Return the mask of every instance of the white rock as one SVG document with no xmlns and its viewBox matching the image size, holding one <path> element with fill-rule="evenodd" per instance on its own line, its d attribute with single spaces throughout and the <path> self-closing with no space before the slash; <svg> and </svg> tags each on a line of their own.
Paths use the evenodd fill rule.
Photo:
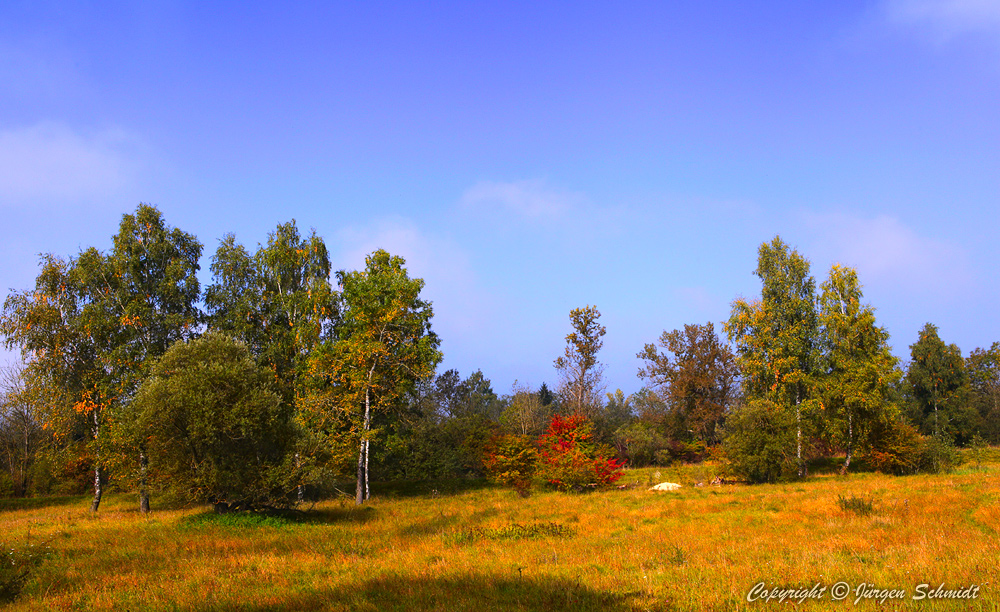
<svg viewBox="0 0 1000 612">
<path fill-rule="evenodd" d="M 681 488 L 681 484 L 665 482 L 654 486 L 649 490 L 654 491 L 673 491 Z"/>
</svg>

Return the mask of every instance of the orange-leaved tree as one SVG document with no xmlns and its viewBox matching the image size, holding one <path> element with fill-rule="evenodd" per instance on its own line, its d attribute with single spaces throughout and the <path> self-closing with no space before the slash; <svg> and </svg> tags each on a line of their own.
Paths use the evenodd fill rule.
<svg viewBox="0 0 1000 612">
<path fill-rule="evenodd" d="M 432 306 L 420 297 L 424 280 L 408 277 L 403 258 L 380 249 L 367 256 L 365 270 L 337 272 L 340 290 L 340 306 L 334 338 L 320 345 L 309 359 L 310 380 L 301 400 L 302 417 L 306 424 L 321 428 L 320 438 L 328 440 L 330 449 L 335 453 L 343 448 L 343 435 L 350 435 L 358 449 L 356 502 L 362 505 L 369 497 L 369 444 L 377 432 L 372 426 L 374 415 L 392 410 L 415 381 L 429 377 L 441 359 L 438 336 L 431 330 Z"/>
</svg>

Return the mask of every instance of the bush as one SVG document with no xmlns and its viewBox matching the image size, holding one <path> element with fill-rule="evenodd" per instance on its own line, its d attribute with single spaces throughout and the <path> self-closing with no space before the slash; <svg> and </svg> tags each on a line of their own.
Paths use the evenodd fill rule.
<svg viewBox="0 0 1000 612">
<path fill-rule="evenodd" d="M 859 516 L 868 516 L 874 513 L 873 501 L 862 497 L 851 495 L 850 497 L 838 496 L 838 505 L 844 512 L 851 512 Z"/>
<path fill-rule="evenodd" d="M 920 471 L 927 473 L 938 473 L 950 471 L 960 463 L 960 456 L 954 445 L 947 439 L 937 436 L 929 436 L 922 439 L 918 463 Z"/>
<path fill-rule="evenodd" d="M 568 417 L 554 416 L 546 432 L 538 440 L 540 461 L 538 474 L 551 485 L 560 490 L 581 490 L 586 487 L 600 487 L 609 486 L 621 478 L 623 462 L 607 457 L 607 453 L 593 442 L 593 424 L 581 415 L 575 414 Z"/>
<path fill-rule="evenodd" d="M 150 378 L 144 382 L 135 400 L 139 428 L 148 449 L 150 474 L 192 502 L 209 502 L 229 509 L 287 504 L 294 468 L 288 454 L 293 437 L 289 411 L 272 388 L 273 374 L 255 364 L 246 346 L 221 334 L 210 333 L 199 339 L 174 344 L 154 367 Z"/>
<path fill-rule="evenodd" d="M 688 463 L 701 463 L 709 454 L 709 449 L 706 443 L 700 440 L 689 442 L 674 440 L 668 446 L 668 451 L 672 459 L 682 461 Z"/>
<path fill-rule="evenodd" d="M 4 543 L 0 543 L 0 603 L 8 603 L 15 600 L 29 579 L 35 567 L 45 559 L 51 552 L 50 546 L 46 542 L 38 545 L 30 544 L 24 547 L 10 547 Z"/>
<path fill-rule="evenodd" d="M 537 467 L 538 455 L 529 438 L 523 436 L 505 435 L 494 438 L 487 447 L 483 463 L 486 472 L 490 479 L 500 484 L 513 487 L 520 493 L 525 494 L 530 487 L 531 481 Z"/>
<path fill-rule="evenodd" d="M 738 408 L 727 420 L 723 450 L 725 458 L 732 473 L 753 483 L 774 482 L 781 478 L 795 473 L 795 425 L 794 416 L 774 403 L 767 400 L 754 400 Z"/>
<path fill-rule="evenodd" d="M 892 421 L 879 425 L 873 436 L 874 442 L 868 454 L 868 460 L 876 470 L 883 473 L 899 475 L 915 473 L 920 469 L 922 442 L 922 438 L 914 427 L 908 423 L 901 421 Z"/>
<path fill-rule="evenodd" d="M 637 421 L 619 428 L 615 433 L 615 443 L 619 451 L 619 456 L 623 456 L 628 461 L 629 465 L 634 467 L 650 465 L 656 461 L 658 452 L 666 448 L 666 442 L 656 429 L 656 428 L 646 423 Z"/>
</svg>

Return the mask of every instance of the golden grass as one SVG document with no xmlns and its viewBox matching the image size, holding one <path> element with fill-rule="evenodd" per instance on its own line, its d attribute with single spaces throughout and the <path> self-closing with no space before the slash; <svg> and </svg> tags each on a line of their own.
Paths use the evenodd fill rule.
<svg viewBox="0 0 1000 612">
<path fill-rule="evenodd" d="M 298 520 L 270 519 L 262 524 L 222 524 L 206 518 L 207 509 L 155 511 L 149 519 L 136 513 L 132 496 L 110 496 L 97 516 L 89 514 L 84 498 L 70 505 L 0 510 L 5 546 L 49 542 L 54 552 L 38 566 L 13 610 L 477 610 L 728 610 L 773 608 L 779 603 L 747 602 L 747 592 L 760 581 L 769 588 L 827 586 L 825 597 L 803 603 L 810 608 L 1000 610 L 1000 464 L 991 461 L 983 470 L 967 470 L 948 475 L 895 477 L 872 474 L 816 477 L 807 481 L 775 485 L 689 486 L 711 478 L 711 465 L 670 470 L 629 470 L 623 481 L 640 483 L 636 488 L 581 494 L 539 492 L 524 500 L 510 490 L 483 488 L 431 496 L 428 484 L 424 494 L 378 494 L 366 508 L 355 508 L 345 500 L 324 502 Z M 920 583 L 949 588 L 980 585 L 978 600 L 910 601 Z M 905 590 L 907 599 L 854 604 L 854 588 L 862 584 Z M 863 517 L 839 508 L 838 496 L 871 499 L 875 513 Z M 687 486 L 671 494 L 647 492 L 650 480 L 682 482 Z M 841 581 L 853 588 L 846 601 L 833 602 L 828 588 Z"/>
</svg>

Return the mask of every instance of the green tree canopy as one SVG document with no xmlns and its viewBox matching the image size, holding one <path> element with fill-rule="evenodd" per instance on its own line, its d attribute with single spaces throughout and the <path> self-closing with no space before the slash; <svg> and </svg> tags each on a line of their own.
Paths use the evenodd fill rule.
<svg viewBox="0 0 1000 612">
<path fill-rule="evenodd" d="M 918 341 L 911 346 L 911 359 L 906 378 L 910 401 L 910 418 L 923 433 L 954 440 L 957 433 L 970 429 L 968 422 L 973 419 L 967 404 L 968 379 L 960 349 L 956 344 L 947 345 L 939 338 L 937 326 L 927 322 L 921 331 Z"/>
<path fill-rule="evenodd" d="M 637 357 L 647 362 L 639 371 L 640 378 L 649 380 L 670 408 L 672 424 L 670 434 L 674 439 L 687 441 L 693 438 L 712 444 L 717 443 L 725 415 L 734 406 L 738 393 L 738 372 L 734 354 L 716 335 L 713 324 L 709 322 L 704 325 L 685 325 L 683 330 L 662 333 L 658 343 L 665 352 L 659 352 L 656 344 L 647 344 Z"/>
<path fill-rule="evenodd" d="M 108 254 L 90 247 L 68 261 L 50 255 L 44 256 L 34 291 L 11 295 L 5 305 L 2 327 L 9 346 L 19 346 L 29 368 L 34 369 L 65 397 L 49 415 L 49 424 L 76 429 L 79 417 L 89 420 L 90 453 L 96 457 L 94 511 L 98 509 L 101 500 L 102 464 L 115 459 L 124 475 L 130 462 L 123 458 L 135 456 L 141 465 L 141 440 L 132 436 L 130 403 L 150 364 L 176 340 L 193 336 L 199 323 L 197 270 L 202 246 L 195 237 L 167 225 L 157 208 L 140 203 L 134 214 L 125 214 Z"/>
<path fill-rule="evenodd" d="M 730 340 L 735 345 L 738 364 L 743 377 L 743 393 L 747 400 L 766 400 L 793 413 L 796 430 L 796 455 L 799 477 L 805 476 L 803 446 L 806 441 L 807 413 L 815 404 L 813 393 L 818 365 L 819 328 L 816 309 L 815 281 L 811 275 L 809 262 L 795 250 L 791 250 L 778 236 L 772 242 L 761 244 L 758 253 L 758 264 L 755 274 L 762 280 L 762 295 L 759 301 L 736 300 L 725 328 Z"/>
<path fill-rule="evenodd" d="M 854 269 L 836 264 L 831 268 L 828 280 L 821 285 L 820 315 L 825 373 L 821 385 L 827 426 L 835 441 L 847 451 L 842 471 L 847 472 L 856 446 L 870 447 L 879 423 L 895 419 L 899 409 L 892 403 L 893 389 L 901 378 L 897 360 L 891 353 L 887 332 L 876 324 L 874 309 L 870 305 L 862 304 L 862 289 Z"/>
<path fill-rule="evenodd" d="M 206 289 L 205 298 L 211 328 L 221 330 L 245 342 L 258 361 L 273 371 L 280 382 L 279 389 L 287 403 L 294 402 L 295 380 L 310 350 L 331 333 L 336 309 L 336 297 L 330 285 L 331 266 L 325 242 L 313 230 L 308 237 L 301 237 L 294 220 L 278 226 L 253 256 L 229 234 L 222 241 L 212 260 L 213 283 Z"/>
<path fill-rule="evenodd" d="M 338 271 L 341 300 L 336 339 L 327 342 L 313 352 L 309 366 L 312 379 L 308 398 L 304 398 L 304 418 L 328 437 L 338 429 L 330 424 L 348 420 L 352 425 L 358 450 L 356 500 L 359 505 L 369 498 L 369 454 L 373 415 L 393 410 L 410 387 L 417 381 L 429 377 L 440 360 L 439 339 L 431 329 L 432 308 L 430 303 L 420 298 L 424 280 L 410 278 L 405 268 L 405 260 L 378 249 L 367 257 L 364 271 Z"/>
<path fill-rule="evenodd" d="M 970 403 L 978 412 L 982 430 L 981 436 L 993 444 L 1000 443 L 1000 342 L 994 342 L 988 350 L 977 348 L 966 358 L 966 368 L 969 378 L 971 396 Z"/>
<path fill-rule="evenodd" d="M 159 482 L 191 502 L 210 502 L 219 508 L 252 507 L 284 503 L 288 499 L 282 467 L 292 442 L 291 410 L 276 393 L 271 372 L 256 364 L 246 346 L 220 333 L 211 332 L 198 339 L 176 342 L 156 364 L 135 399 L 138 430 L 145 436 L 152 475 Z"/>
</svg>

